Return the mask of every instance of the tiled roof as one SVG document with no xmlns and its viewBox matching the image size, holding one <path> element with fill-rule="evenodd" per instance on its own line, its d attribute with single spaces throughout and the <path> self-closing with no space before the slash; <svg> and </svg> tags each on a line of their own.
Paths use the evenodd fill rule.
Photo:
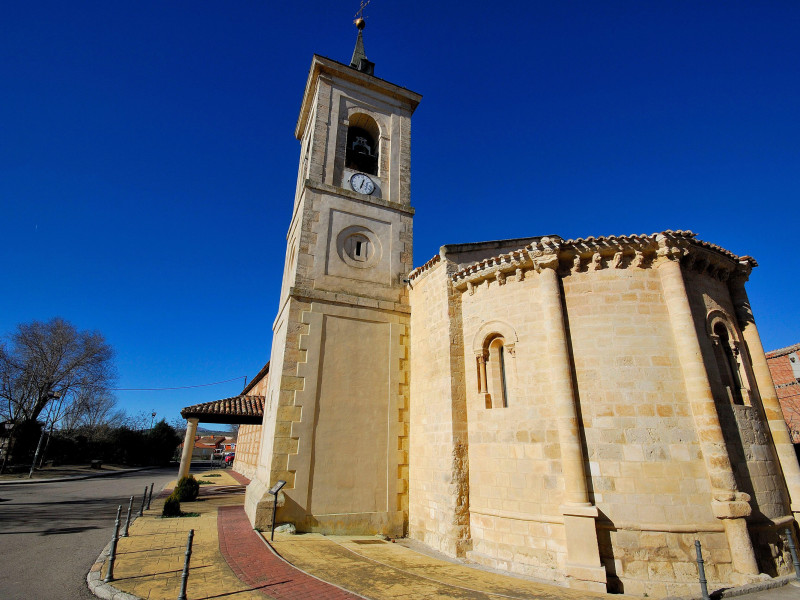
<svg viewBox="0 0 800 600">
<path fill-rule="evenodd" d="M 797 344 L 790 346 L 766 352 L 766 358 L 772 358 L 780 356 L 794 352 L 800 349 L 800 344 Z"/>
<path fill-rule="evenodd" d="M 242 395 L 238 396 L 195 405 L 184 408 L 181 412 L 181 416 L 186 419 L 196 418 L 203 422 L 236 424 L 253 423 L 260 424 L 263 418 L 264 404 L 264 396 Z"/>
</svg>

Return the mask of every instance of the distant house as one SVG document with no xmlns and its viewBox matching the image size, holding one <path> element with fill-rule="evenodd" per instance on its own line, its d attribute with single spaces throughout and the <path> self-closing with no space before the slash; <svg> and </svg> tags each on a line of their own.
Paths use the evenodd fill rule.
<svg viewBox="0 0 800 600">
<path fill-rule="evenodd" d="M 195 439 L 192 454 L 193 459 L 207 460 L 211 459 L 214 454 L 222 454 L 226 452 L 235 451 L 236 443 L 236 439 L 228 436 L 214 435 L 208 436 L 195 436 Z M 184 443 L 180 443 L 181 451 Z"/>
<path fill-rule="evenodd" d="M 800 444 L 800 343 L 791 346 L 767 352 L 766 357 L 783 413 L 794 444 Z"/>
</svg>

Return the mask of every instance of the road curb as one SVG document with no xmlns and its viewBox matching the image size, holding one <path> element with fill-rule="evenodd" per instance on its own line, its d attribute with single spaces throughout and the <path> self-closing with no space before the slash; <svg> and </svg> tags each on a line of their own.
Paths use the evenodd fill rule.
<svg viewBox="0 0 800 600">
<path fill-rule="evenodd" d="M 86 577 L 88 587 L 92 594 L 97 597 L 106 600 L 143 600 L 137 596 L 124 592 L 103 581 L 102 576 L 102 568 L 110 551 L 111 543 L 110 541 L 96 559 Z"/>
<path fill-rule="evenodd" d="M 9 485 L 24 485 L 29 484 L 52 483 L 83 480 L 87 479 L 111 476 L 163 468 L 159 466 L 149 466 L 145 467 L 114 471 L 64 477 L 60 478 L 38 479 L 6 480 L 0 480 L 0 486 Z"/>
</svg>

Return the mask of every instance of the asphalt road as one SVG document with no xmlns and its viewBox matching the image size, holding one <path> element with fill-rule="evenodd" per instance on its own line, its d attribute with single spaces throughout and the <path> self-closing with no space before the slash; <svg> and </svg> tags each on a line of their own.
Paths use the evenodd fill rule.
<svg viewBox="0 0 800 600">
<path fill-rule="evenodd" d="M 177 467 L 81 480 L 46 483 L 30 483 L 0 486 L 0 597 L 4 600 L 87 600 L 95 598 L 86 587 L 86 575 L 93 562 L 111 538 L 117 505 L 123 504 L 123 523 L 130 495 L 134 495 L 139 503 L 145 486 L 155 482 L 154 495 L 169 481 L 177 476 Z"/>
</svg>

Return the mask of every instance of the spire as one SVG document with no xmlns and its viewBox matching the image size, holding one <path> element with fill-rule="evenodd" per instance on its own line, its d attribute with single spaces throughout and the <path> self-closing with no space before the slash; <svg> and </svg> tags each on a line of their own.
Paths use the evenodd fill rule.
<svg viewBox="0 0 800 600">
<path fill-rule="evenodd" d="M 351 60 L 350 66 L 357 69 L 360 67 L 362 60 L 368 60 L 364 48 L 362 32 L 364 27 L 359 27 L 357 39 L 354 51 Z"/>
<path fill-rule="evenodd" d="M 370 75 L 374 75 L 374 64 L 368 60 L 365 52 L 362 33 L 366 25 L 365 19 L 363 16 L 363 11 L 366 6 L 372 0 L 368 0 L 366 3 L 362 0 L 360 9 L 354 22 L 358 29 L 358 34 L 356 43 L 351 60 L 350 67 Z"/>
</svg>

